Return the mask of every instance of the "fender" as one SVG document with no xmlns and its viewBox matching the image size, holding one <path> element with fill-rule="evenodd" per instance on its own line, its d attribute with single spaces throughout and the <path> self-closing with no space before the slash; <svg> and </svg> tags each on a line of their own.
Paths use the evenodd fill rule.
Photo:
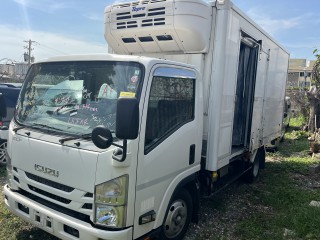
<svg viewBox="0 0 320 240">
<path fill-rule="evenodd" d="M 154 230 L 162 225 L 170 202 L 179 191 L 180 189 L 185 187 L 190 193 L 193 200 L 193 205 L 194 209 L 192 217 L 192 222 L 197 222 L 198 220 L 199 201 L 200 197 L 199 185 L 198 181 L 197 174 L 200 169 L 200 164 L 184 171 L 178 175 L 173 180 L 168 187 L 162 200 L 160 206 L 158 210 L 158 216 L 156 220 L 154 226 Z"/>
</svg>

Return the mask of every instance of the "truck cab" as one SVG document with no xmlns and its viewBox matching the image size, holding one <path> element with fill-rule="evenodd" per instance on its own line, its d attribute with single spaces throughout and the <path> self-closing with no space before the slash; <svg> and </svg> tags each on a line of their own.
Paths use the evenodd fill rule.
<svg viewBox="0 0 320 240">
<path fill-rule="evenodd" d="M 9 185 L 5 187 L 5 202 L 14 213 L 63 239 L 71 236 L 83 239 L 132 239 L 133 235 L 138 236 L 145 232 L 147 227 L 151 232 L 155 223 L 160 225 L 172 196 L 183 179 L 187 179 L 200 169 L 200 155 L 202 139 L 202 96 L 201 78 L 197 70 L 192 66 L 142 57 L 126 57 L 111 55 L 93 55 L 56 58 L 33 64 L 25 80 L 17 106 L 17 111 L 9 129 L 8 161 L 7 165 Z"/>
</svg>

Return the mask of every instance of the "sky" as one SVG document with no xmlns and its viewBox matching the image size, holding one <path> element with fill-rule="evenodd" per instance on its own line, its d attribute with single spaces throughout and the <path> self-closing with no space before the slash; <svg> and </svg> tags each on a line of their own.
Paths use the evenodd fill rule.
<svg viewBox="0 0 320 240">
<path fill-rule="evenodd" d="M 7 0 L 1 2 L 0 8 L 1 12 L 0 17 L 0 63 L 5 63 L 9 61 L 23 61 L 23 54 L 27 50 L 23 47 L 27 45 L 26 41 L 30 40 L 34 41 L 32 45 L 33 50 L 32 53 L 36 60 L 59 55 L 90 53 L 102 53 L 107 52 L 107 44 L 104 38 L 104 22 L 103 15 L 105 7 L 114 3 L 126 2 L 122 0 L 35 0 Z M 267 0 L 232 0 L 238 7 L 263 28 L 283 46 L 290 52 L 292 58 L 305 58 L 309 60 L 315 59 L 312 51 L 316 48 L 320 48 L 320 0 Z"/>
</svg>

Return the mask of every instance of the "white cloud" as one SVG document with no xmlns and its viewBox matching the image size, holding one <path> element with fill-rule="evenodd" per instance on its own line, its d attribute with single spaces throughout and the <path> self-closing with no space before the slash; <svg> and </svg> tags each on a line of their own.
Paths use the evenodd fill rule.
<svg viewBox="0 0 320 240">
<path fill-rule="evenodd" d="M 256 8 L 252 8 L 246 13 L 265 30 L 272 35 L 274 35 L 284 30 L 287 30 L 295 28 L 300 25 L 301 21 L 303 17 L 302 16 L 289 18 L 280 19 L 276 19 L 271 16 L 266 15 L 260 10 Z"/>
<path fill-rule="evenodd" d="M 84 17 L 91 20 L 96 21 L 101 21 L 102 23 L 103 19 L 103 14 L 91 13 L 87 13 L 83 14 Z"/>
<path fill-rule="evenodd" d="M 107 53 L 107 43 L 87 42 L 83 40 L 73 39 L 69 37 L 48 32 L 36 31 L 31 31 L 31 32 L 26 29 L 20 29 L 13 26 L 5 25 L 0 25 L 0 31 L 1 35 L 0 42 L 0 59 L 7 58 L 19 61 L 23 61 L 23 53 L 27 50 L 22 47 L 26 45 L 25 40 L 30 40 L 25 38 L 25 36 L 30 36 L 31 40 L 36 41 L 33 45 L 34 50 L 32 51 L 32 55 L 38 60 L 58 55 L 73 54 L 103 53 Z"/>
<path fill-rule="evenodd" d="M 61 9 L 70 8 L 74 7 L 74 3 L 73 5 L 72 2 L 65 1 L 61 1 L 55 0 L 57 1 L 47 0 L 40 0 L 42 1 L 36 0 L 12 0 L 23 7 L 21 8 L 30 8 L 35 9 L 40 11 L 45 12 L 51 13 Z"/>
<path fill-rule="evenodd" d="M 130 2 L 131 1 L 125 0 L 116 0 L 112 3 L 114 4 L 118 4 Z"/>
</svg>

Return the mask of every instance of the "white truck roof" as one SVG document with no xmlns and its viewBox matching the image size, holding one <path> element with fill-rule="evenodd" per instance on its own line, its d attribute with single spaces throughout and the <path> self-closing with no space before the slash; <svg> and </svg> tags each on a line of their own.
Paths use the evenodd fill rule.
<svg viewBox="0 0 320 240">
<path fill-rule="evenodd" d="M 124 60 L 131 61 L 141 61 L 141 58 L 145 58 L 147 57 L 133 56 L 127 56 L 110 54 L 104 53 L 106 54 L 83 54 L 69 55 L 65 55 L 52 57 L 45 59 L 39 60 L 38 63 L 45 62 L 50 62 L 69 61 L 118 61 L 126 61 Z"/>
</svg>

